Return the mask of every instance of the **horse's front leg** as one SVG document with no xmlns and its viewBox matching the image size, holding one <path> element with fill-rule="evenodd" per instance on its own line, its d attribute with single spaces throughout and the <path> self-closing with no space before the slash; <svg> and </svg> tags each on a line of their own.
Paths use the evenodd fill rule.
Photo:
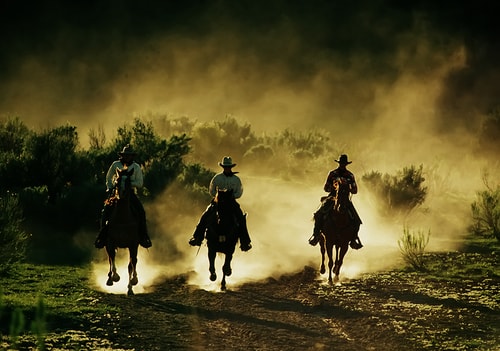
<svg viewBox="0 0 500 351">
<path fill-rule="evenodd" d="M 128 268 L 129 278 L 128 291 L 127 295 L 134 295 L 132 288 L 134 286 L 138 284 L 138 280 L 136 268 L 137 264 L 137 257 L 138 247 L 133 247 L 135 248 L 129 248 L 129 261 Z"/>
<path fill-rule="evenodd" d="M 233 256 L 233 254 L 231 253 L 226 253 L 225 256 L 225 260 L 224 264 L 222 268 L 223 272 L 224 275 L 229 277 L 232 274 L 231 263 Z"/>
<path fill-rule="evenodd" d="M 348 248 L 348 245 L 343 245 L 339 247 L 337 245 L 336 250 L 336 255 L 334 271 L 335 277 L 334 282 L 336 283 L 340 281 L 339 277 L 341 266 L 342 266 L 344 257 L 347 252 Z"/>
<path fill-rule="evenodd" d="M 329 284 L 331 284 L 333 283 L 332 276 L 332 269 L 334 264 L 333 257 L 333 244 L 331 243 L 327 243 L 326 248 L 327 254 L 329 259 L 328 264 L 329 272 L 329 276 L 328 280 Z"/>
<path fill-rule="evenodd" d="M 221 283 L 221 290 L 224 291 L 226 290 L 226 276 L 228 277 L 232 275 L 231 263 L 233 255 L 232 253 L 226 253 L 225 256 L 225 260 L 224 264 L 222 268 L 223 273 L 223 277 Z"/>
<path fill-rule="evenodd" d="M 106 250 L 108 255 L 109 266 L 108 279 L 106 283 L 107 286 L 112 286 L 114 282 L 118 282 L 120 279 L 120 277 L 117 272 L 116 267 L 115 260 L 116 254 L 116 250 L 113 248 L 106 246 Z"/>
<path fill-rule="evenodd" d="M 216 272 L 215 269 L 215 262 L 216 254 L 217 254 L 216 250 L 209 247 L 208 249 L 209 269 L 210 275 L 210 279 L 211 281 L 215 281 L 217 278 Z"/>
<path fill-rule="evenodd" d="M 325 255 L 326 251 L 325 246 L 326 241 L 324 236 L 321 233 L 319 243 L 320 247 L 321 257 L 320 274 L 324 274 L 326 272 L 325 263 Z"/>
</svg>

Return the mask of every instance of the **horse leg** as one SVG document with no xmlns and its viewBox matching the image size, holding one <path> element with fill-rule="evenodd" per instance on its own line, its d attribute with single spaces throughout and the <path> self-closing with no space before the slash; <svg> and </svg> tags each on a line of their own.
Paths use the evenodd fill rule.
<svg viewBox="0 0 500 351">
<path fill-rule="evenodd" d="M 329 273 L 328 283 L 331 285 L 333 283 L 332 276 L 332 269 L 334 264 L 333 259 L 333 243 L 328 243 L 328 244 L 326 248 L 327 254 L 329 259 L 328 263 Z"/>
<path fill-rule="evenodd" d="M 233 255 L 234 254 L 225 254 L 225 260 L 224 264 L 222 268 L 224 275 L 229 277 L 232 274 L 231 263 Z"/>
<path fill-rule="evenodd" d="M 225 256 L 225 260 L 224 264 L 222 268 L 223 273 L 223 277 L 221 283 L 221 290 L 224 291 L 226 290 L 226 276 L 228 277 L 232 275 L 231 263 L 233 255 L 234 254 L 230 254 L 226 253 Z"/>
<path fill-rule="evenodd" d="M 216 251 L 213 249 L 209 248 L 208 251 L 209 265 L 210 279 L 211 281 L 215 281 L 217 278 L 217 277 L 215 269 L 215 265 Z"/>
<path fill-rule="evenodd" d="M 343 263 L 343 259 L 348 249 L 348 244 L 340 246 L 336 246 L 336 257 L 334 271 L 335 277 L 334 281 L 335 283 L 339 282 L 339 279 L 340 269 Z"/>
<path fill-rule="evenodd" d="M 226 289 L 226 275 L 227 274 L 223 273 L 223 277 L 221 283 L 221 291 L 225 291 Z"/>
<path fill-rule="evenodd" d="M 116 270 L 115 260 L 116 254 L 116 250 L 113 248 L 106 246 L 106 250 L 108 255 L 109 266 L 108 279 L 106 283 L 107 286 L 112 286 L 114 282 L 118 282 L 120 280 L 120 276 L 118 274 Z"/>
<path fill-rule="evenodd" d="M 138 280 L 136 268 L 137 262 L 137 255 L 138 247 L 132 247 L 134 248 L 129 248 L 129 259 L 128 270 L 129 276 L 128 291 L 127 293 L 129 296 L 134 294 L 132 287 L 138 284 Z"/>
<path fill-rule="evenodd" d="M 320 245 L 321 259 L 320 274 L 324 274 L 326 272 L 325 263 L 325 251 L 326 253 L 325 244 L 325 239 L 321 234 L 319 242 Z"/>
</svg>

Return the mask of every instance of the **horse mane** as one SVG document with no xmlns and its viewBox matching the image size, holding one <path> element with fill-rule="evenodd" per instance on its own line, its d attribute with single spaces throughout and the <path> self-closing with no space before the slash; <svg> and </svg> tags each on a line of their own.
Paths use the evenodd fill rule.
<svg viewBox="0 0 500 351">
<path fill-rule="evenodd" d="M 117 204 L 120 198 L 119 193 L 119 189 L 118 189 L 123 176 L 127 176 L 128 177 L 126 181 L 130 182 L 130 178 L 134 172 L 134 170 L 132 167 L 129 171 L 128 167 L 124 167 L 123 169 L 119 169 L 119 168 L 116 169 L 117 181 L 115 185 L 112 190 L 112 192 L 110 196 L 104 200 L 104 204 L 109 206 L 113 206 Z"/>
<path fill-rule="evenodd" d="M 220 197 L 227 197 L 230 199 L 234 199 L 232 195 L 233 191 L 232 189 L 217 189 L 217 190 L 216 194 L 214 198 L 214 202 L 218 204 L 221 200 Z"/>
<path fill-rule="evenodd" d="M 344 183 L 340 181 L 335 181 L 334 184 L 334 188 L 336 189 L 336 193 L 334 197 L 333 196 L 334 204 L 334 210 L 342 212 L 348 210 L 348 205 L 347 205 L 350 199 L 350 195 L 349 188 L 348 184 Z"/>
</svg>

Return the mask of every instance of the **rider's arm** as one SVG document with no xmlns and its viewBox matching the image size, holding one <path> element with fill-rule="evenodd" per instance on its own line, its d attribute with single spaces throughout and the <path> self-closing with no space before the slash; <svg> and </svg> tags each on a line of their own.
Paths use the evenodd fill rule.
<svg viewBox="0 0 500 351">
<path fill-rule="evenodd" d="M 353 194 L 357 194 L 358 190 L 354 175 L 352 175 L 352 179 L 350 185 L 350 192 Z"/>
<path fill-rule="evenodd" d="M 215 175 L 210 182 L 209 187 L 209 192 L 212 197 L 216 197 L 215 196 L 217 192 L 217 186 L 218 188 L 217 180 L 217 176 L 219 175 Z"/>
<path fill-rule="evenodd" d="M 333 180 L 334 176 L 333 172 L 330 172 L 327 177 L 326 181 L 324 185 L 324 191 L 328 193 L 330 193 L 334 190 L 333 187 Z"/>
<path fill-rule="evenodd" d="M 241 197 L 243 193 L 243 187 L 241 181 L 239 177 L 234 176 L 231 178 L 236 178 L 232 181 L 234 182 L 233 189 L 233 194 L 235 199 L 237 199 Z"/>
<path fill-rule="evenodd" d="M 133 163 L 134 171 L 131 178 L 131 186 L 137 188 L 142 188 L 143 186 L 143 173 L 141 168 L 139 164 L 135 163 Z"/>
<path fill-rule="evenodd" d="M 108 191 L 114 187 L 114 179 L 118 165 L 118 161 L 116 161 L 112 163 L 107 172 L 106 177 L 106 185 L 107 191 Z"/>
</svg>

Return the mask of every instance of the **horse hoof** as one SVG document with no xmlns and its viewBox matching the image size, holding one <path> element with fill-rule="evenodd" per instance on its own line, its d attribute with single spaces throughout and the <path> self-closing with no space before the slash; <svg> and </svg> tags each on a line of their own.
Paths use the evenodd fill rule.
<svg viewBox="0 0 500 351">
<path fill-rule="evenodd" d="M 113 280 L 112 279 L 108 279 L 106 283 L 107 286 L 112 286 L 113 284 Z"/>
<path fill-rule="evenodd" d="M 221 285 L 221 291 L 226 291 L 226 285 Z"/>
<path fill-rule="evenodd" d="M 210 276 L 210 279 L 211 281 L 215 281 L 217 279 L 217 275 L 214 273 L 213 272 Z"/>
<path fill-rule="evenodd" d="M 138 279 L 139 278 L 135 277 L 131 279 L 130 282 L 131 285 L 134 286 L 138 284 Z"/>
<path fill-rule="evenodd" d="M 229 267 L 223 267 L 223 271 L 224 275 L 229 276 L 227 277 L 231 276 L 232 272 L 232 269 Z"/>
<path fill-rule="evenodd" d="M 112 278 L 112 279 L 114 282 L 118 282 L 120 280 L 120 276 L 117 274 L 115 274 Z"/>
<path fill-rule="evenodd" d="M 133 290 L 130 288 L 129 288 L 127 292 L 127 296 L 133 296 L 134 294 Z"/>
<path fill-rule="evenodd" d="M 321 267 L 320 270 L 320 274 L 325 274 L 326 270 L 325 267 Z"/>
</svg>

